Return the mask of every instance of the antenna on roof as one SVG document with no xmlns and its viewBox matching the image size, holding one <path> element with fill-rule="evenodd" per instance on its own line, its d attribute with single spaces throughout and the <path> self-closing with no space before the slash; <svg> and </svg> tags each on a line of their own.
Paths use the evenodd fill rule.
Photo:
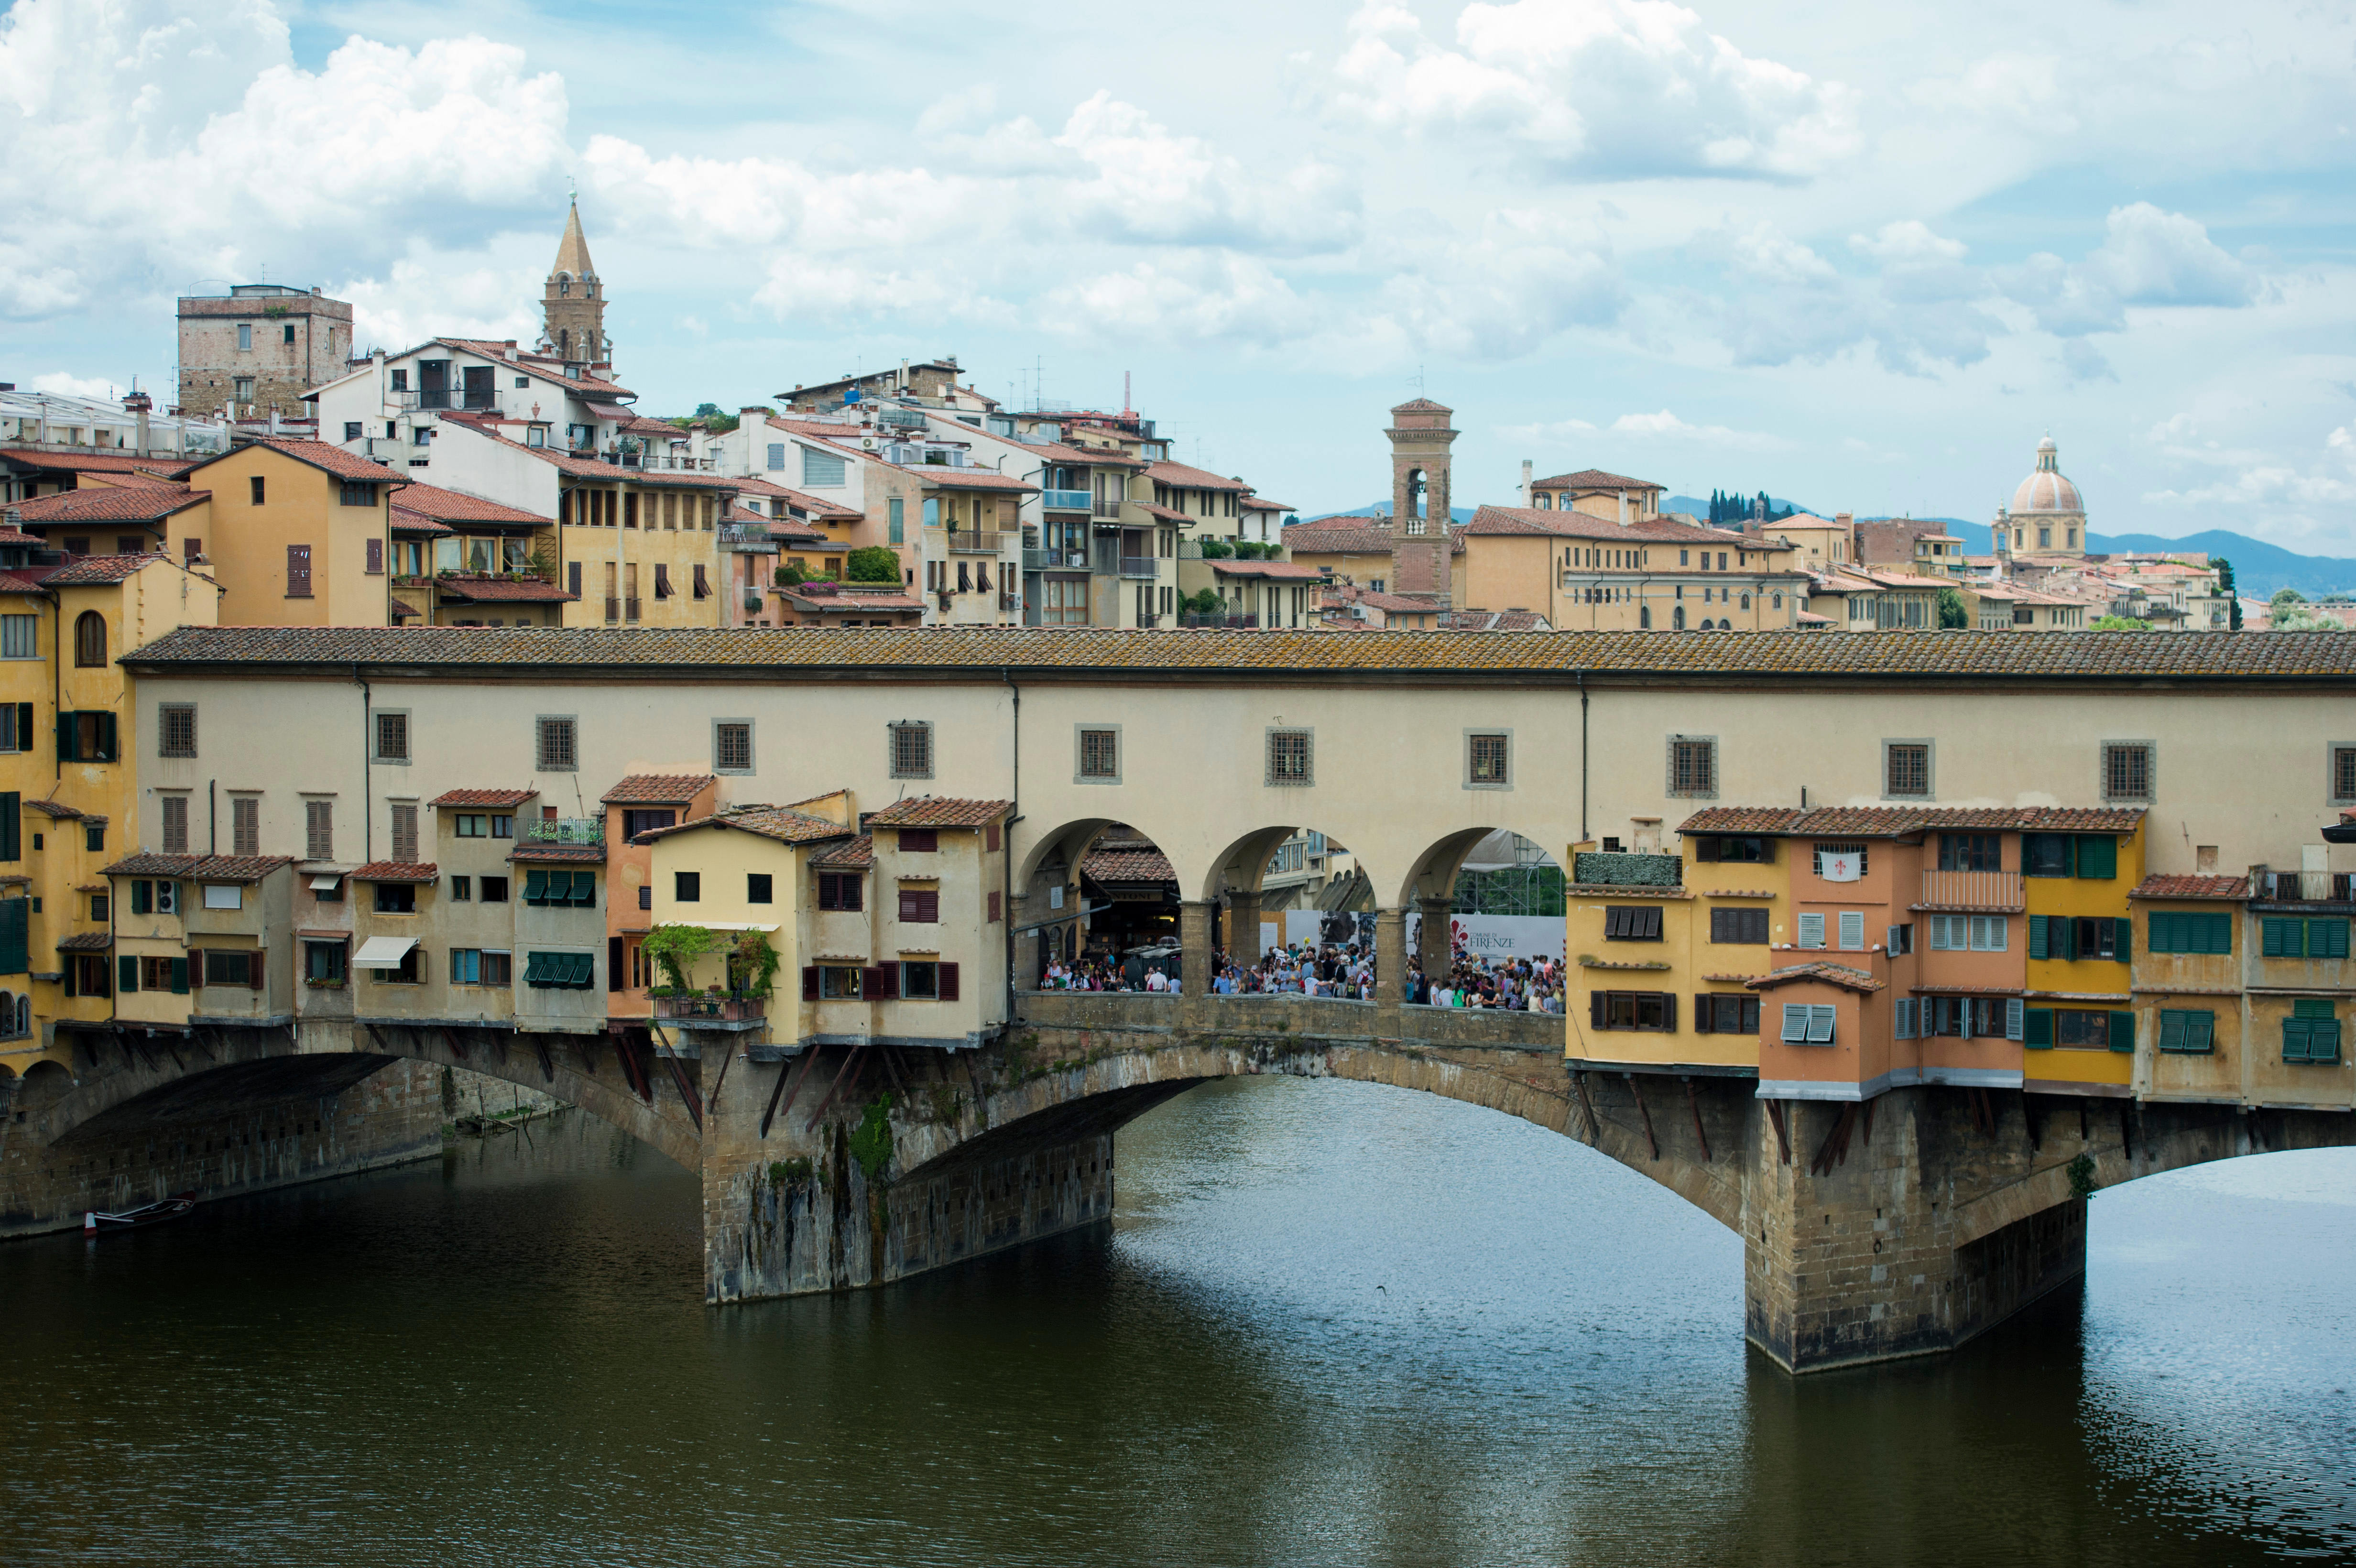
<svg viewBox="0 0 2356 1568">
<path fill-rule="evenodd" d="M 1131 414 L 1133 411 L 1131 389 L 1131 372 L 1125 370 L 1122 411 L 1125 416 Z"/>
</svg>

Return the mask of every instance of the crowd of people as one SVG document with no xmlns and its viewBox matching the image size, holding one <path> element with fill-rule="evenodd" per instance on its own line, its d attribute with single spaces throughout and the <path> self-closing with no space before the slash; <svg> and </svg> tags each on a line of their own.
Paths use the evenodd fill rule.
<svg viewBox="0 0 2356 1568">
<path fill-rule="evenodd" d="M 1332 944 L 1291 943 L 1268 949 L 1255 963 L 1238 963 L 1226 951 L 1215 952 L 1210 991 L 1218 996 L 1279 994 L 1369 1001 L 1376 997 L 1376 963 L 1371 942 L 1361 940 Z M 1409 957 L 1402 1000 L 1413 1005 L 1535 1011 L 1561 1015 L 1565 1008 L 1566 975 L 1563 962 L 1547 956 L 1499 958 L 1471 954 L 1459 947 L 1445 972 L 1426 975 L 1418 957 Z M 1119 957 L 1109 955 L 1052 960 L 1041 980 L 1041 989 L 1183 994 L 1181 970 L 1176 953 L 1162 949 Z"/>
</svg>

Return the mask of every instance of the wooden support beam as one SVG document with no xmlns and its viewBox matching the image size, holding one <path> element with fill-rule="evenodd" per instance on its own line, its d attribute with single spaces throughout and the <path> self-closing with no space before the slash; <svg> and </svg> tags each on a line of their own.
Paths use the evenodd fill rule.
<svg viewBox="0 0 2356 1568">
<path fill-rule="evenodd" d="M 908 1094 L 906 1083 L 896 1058 L 894 1048 L 884 1046 L 876 1049 L 884 1067 L 887 1078 L 894 1090 L 900 1093 L 905 1104 Z"/>
<path fill-rule="evenodd" d="M 2119 1110 L 2120 1133 L 2125 1157 L 2131 1162 L 2134 1157 L 2133 1130 L 2131 1122 L 2132 1105 L 2127 1102 L 2122 1102 Z"/>
<path fill-rule="evenodd" d="M 822 1048 L 812 1046 L 806 1049 L 798 1063 L 781 1063 L 777 1088 L 774 1090 L 762 1123 L 761 1136 L 766 1138 L 772 1117 L 782 1110 L 788 1113 L 805 1081 L 811 1073 L 822 1051 Z M 786 1087 L 789 1070 L 793 1079 L 791 1089 Z M 782 1106 L 779 1098 L 781 1092 L 784 1097 Z"/>
<path fill-rule="evenodd" d="M 1861 1152 L 1869 1147 L 1872 1133 L 1873 1122 L 1879 1096 L 1864 1101 L 1861 1111 L 1861 1125 L 1859 1143 Z"/>
<path fill-rule="evenodd" d="M 1661 1157 L 1661 1152 L 1649 1115 L 1649 1111 L 1638 1087 L 1636 1074 L 1627 1073 L 1625 1077 L 1641 1116 L 1653 1159 L 1657 1161 Z"/>
<path fill-rule="evenodd" d="M 716 1115 L 726 1077 L 735 1054 L 733 1042 L 723 1048 L 722 1065 L 717 1074 L 707 1108 L 712 1114 Z"/>
<path fill-rule="evenodd" d="M 552 1084 L 555 1076 L 551 1053 L 543 1037 L 533 1035 L 532 1041 L 543 1075 L 544 1082 Z"/>
<path fill-rule="evenodd" d="M 690 1083 L 679 1057 L 667 1055 L 661 1058 L 667 1067 L 683 1104 L 690 1114 L 692 1122 L 700 1134 L 703 1126 L 703 1110 L 700 1095 Z"/>
<path fill-rule="evenodd" d="M 1811 1163 L 1811 1175 L 1825 1177 L 1837 1165 L 1845 1165 L 1848 1144 L 1859 1114 L 1859 1106 L 1854 1102 L 1844 1104 Z"/>
<path fill-rule="evenodd" d="M 2032 1157 L 2041 1152 L 2041 1142 L 2038 1114 L 2029 1094 L 2024 1091 L 2021 1094 L 2021 1106 L 2028 1144 Z"/>
<path fill-rule="evenodd" d="M 1792 1160 L 1784 1112 L 1781 1101 L 1771 1099 L 1765 1102 L 1769 1119 L 1776 1136 L 1782 1164 L 1788 1166 Z"/>
<path fill-rule="evenodd" d="M 1577 1098 L 1589 1130 L 1589 1141 L 1592 1144 L 1600 1141 L 1600 1125 L 1590 1099 L 1586 1071 L 1580 1070 L 1572 1073 Z"/>
<path fill-rule="evenodd" d="M 846 1087 L 854 1084 L 864 1064 L 863 1059 L 869 1047 L 863 1045 L 853 1048 L 847 1056 L 841 1069 L 827 1093 L 812 1111 L 809 1125 L 813 1128 L 819 1125 L 826 1112 Z"/>
<path fill-rule="evenodd" d="M 460 1061 L 470 1060 L 463 1040 L 456 1029 L 445 1027 L 437 1030 L 447 1049 Z"/>
<path fill-rule="evenodd" d="M 1697 1092 L 1691 1077 L 1687 1075 L 1682 1078 L 1693 1123 L 1701 1151 L 1704 1163 L 1712 1163 L 1712 1154 L 1699 1109 Z"/>
</svg>

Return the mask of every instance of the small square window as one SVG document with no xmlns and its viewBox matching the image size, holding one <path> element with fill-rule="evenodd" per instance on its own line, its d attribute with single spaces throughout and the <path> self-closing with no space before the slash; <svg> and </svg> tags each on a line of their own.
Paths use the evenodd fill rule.
<svg viewBox="0 0 2356 1568">
<path fill-rule="evenodd" d="M 540 772 L 577 771 L 577 725 L 572 717 L 541 716 L 536 720 L 536 767 Z"/>
<path fill-rule="evenodd" d="M 1267 733 L 1267 784 L 1278 786 L 1304 786 L 1313 784 L 1313 731 L 1305 729 L 1270 729 Z"/>
<path fill-rule="evenodd" d="M 409 716 L 405 711 L 396 712 L 379 712 L 376 716 L 376 761 L 382 763 L 407 763 L 410 759 Z"/>
<path fill-rule="evenodd" d="M 1927 741 L 1890 741 L 1884 746 L 1884 795 L 1891 797 L 1927 797 L 1932 794 L 1931 773 L 1931 747 Z"/>
<path fill-rule="evenodd" d="M 2102 748 L 2102 783 L 2104 797 L 2108 800 L 2148 800 L 2153 798 L 2153 747 L 2149 742 L 2105 742 Z"/>
<path fill-rule="evenodd" d="M 1504 788 L 1509 784 L 1510 739 L 1505 732 L 1474 732 L 1467 736 L 1467 784 L 1474 788 Z"/>
<path fill-rule="evenodd" d="M 1078 731 L 1078 777 L 1082 782 L 1116 783 L 1119 781 L 1119 730 L 1116 727 L 1083 727 Z"/>
<path fill-rule="evenodd" d="M 700 901 L 700 872 L 680 871 L 674 874 L 674 901 L 684 902 Z"/>
<path fill-rule="evenodd" d="M 751 720 L 715 720 L 713 728 L 714 772 L 721 773 L 744 773 L 752 772 L 754 767 L 753 725 Z"/>
<path fill-rule="evenodd" d="M 747 903 L 766 904 L 773 902 L 773 875 L 766 873 L 747 873 Z"/>
<path fill-rule="evenodd" d="M 486 875 L 479 878 L 479 902 L 505 902 L 509 901 L 509 879 L 504 876 L 493 876 Z"/>
<path fill-rule="evenodd" d="M 933 777 L 934 764 L 931 723 L 920 721 L 896 721 L 888 726 L 889 750 L 889 775 L 896 779 L 928 779 Z"/>
<path fill-rule="evenodd" d="M 1668 746 L 1668 793 L 1674 796 L 1708 798 L 1717 795 L 1716 742 L 1713 738 L 1672 737 Z"/>
</svg>

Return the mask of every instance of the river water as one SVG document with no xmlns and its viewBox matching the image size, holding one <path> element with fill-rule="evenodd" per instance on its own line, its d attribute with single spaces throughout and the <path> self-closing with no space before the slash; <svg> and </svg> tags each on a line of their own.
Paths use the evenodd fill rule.
<svg viewBox="0 0 2356 1568">
<path fill-rule="evenodd" d="M 94 1243 L 67 1236 L 0 1246 L 6 1356 L 0 1368 L 0 1562 L 19 1563 L 871 1564 L 2038 1563 L 2152 1565 L 2356 1558 L 2356 1153 L 2280 1154 L 2136 1183 L 2094 1200 L 2088 1282 L 1954 1356 L 1793 1381 L 1743 1347 L 1738 1240 L 1659 1188 L 1570 1141 L 1473 1107 L 1369 1084 L 1260 1078 L 1198 1088 L 1122 1133 L 1115 1224 L 877 1293 L 709 1310 L 701 1303 L 694 1179 L 578 1113 L 420 1166 L 207 1207 L 178 1225 Z"/>
</svg>

